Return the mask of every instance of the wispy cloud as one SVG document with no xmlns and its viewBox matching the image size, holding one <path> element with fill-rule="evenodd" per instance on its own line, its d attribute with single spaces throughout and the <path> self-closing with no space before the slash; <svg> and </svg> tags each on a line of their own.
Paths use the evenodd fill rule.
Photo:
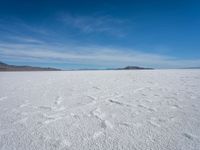
<svg viewBox="0 0 200 150">
<path fill-rule="evenodd" d="M 125 36 L 125 30 L 127 22 L 127 20 L 123 19 L 115 18 L 107 15 L 103 16 L 94 15 L 90 16 L 85 16 L 75 15 L 65 14 L 60 17 L 60 18 L 65 24 L 70 26 L 76 28 L 85 33 L 104 33 L 121 37 Z"/>
<path fill-rule="evenodd" d="M 49 32 L 50 31 L 42 27 L 31 24 L 26 23 L 24 20 L 14 17 L 7 17 L 9 18 L 5 17 L 7 18 L 1 18 L 0 21 L 0 29 L 10 33 L 19 33 L 22 31 L 20 30 L 28 31 L 33 33 L 44 34 L 48 35 Z"/>
<path fill-rule="evenodd" d="M 29 44 L 7 44 L 3 43 L 5 44 L 0 44 L 0 56 L 3 58 L 13 58 L 17 61 L 19 61 L 23 58 L 29 59 L 34 62 L 40 61 L 47 62 L 51 61 L 53 62 L 62 63 L 66 62 L 71 63 L 91 65 L 95 66 L 110 67 L 120 67 L 128 65 L 137 65 L 150 67 L 167 68 L 187 67 L 192 66 L 200 66 L 200 60 L 185 60 L 172 57 L 168 56 L 154 54 L 146 53 L 130 49 L 125 50 L 120 48 L 96 46 L 86 46 L 82 47 L 78 46 L 72 46 L 68 47 L 63 45 L 57 45 L 45 44 L 37 46 Z"/>
<path fill-rule="evenodd" d="M 4 26 L 0 19 L 0 32 L 4 36 L 0 36 L 0 60 L 5 61 L 21 62 L 44 63 L 76 64 L 79 66 L 97 66 L 103 68 L 121 67 L 129 65 L 136 65 L 149 67 L 164 68 L 174 68 L 196 66 L 200 66 L 200 59 L 182 59 L 175 57 L 165 55 L 161 55 L 154 53 L 147 53 L 143 50 L 137 50 L 133 48 L 125 48 L 120 47 L 115 44 L 115 46 L 108 46 L 108 43 L 103 45 L 94 44 L 90 43 L 83 43 L 75 44 L 64 41 L 57 41 L 53 35 L 49 37 L 49 33 L 53 33 L 51 31 L 41 28 L 37 29 L 22 22 L 15 22 L 13 26 L 4 24 Z M 115 19 L 111 17 L 107 16 L 102 17 L 88 16 L 79 16 L 65 15 L 63 19 L 64 22 L 86 33 L 92 33 L 97 32 L 109 34 L 122 34 L 121 26 L 124 22 L 124 20 Z M 66 65 L 66 68 L 70 68 L 71 66 Z M 53 39 L 50 38 L 54 37 Z"/>
<path fill-rule="evenodd" d="M 41 27 L 36 27 L 32 25 L 30 25 L 21 20 L 16 18 L 12 18 L 11 20 L 1 19 L 0 20 L 0 42 L 4 42 L 21 43 L 30 43 L 39 44 L 43 43 L 45 38 L 49 38 L 48 37 L 52 32 Z"/>
</svg>

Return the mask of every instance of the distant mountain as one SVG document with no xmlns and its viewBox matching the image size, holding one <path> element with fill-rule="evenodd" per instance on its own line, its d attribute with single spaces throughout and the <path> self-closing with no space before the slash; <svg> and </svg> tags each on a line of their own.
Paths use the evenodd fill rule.
<svg viewBox="0 0 200 150">
<path fill-rule="evenodd" d="M 148 68 L 136 66 L 128 66 L 123 68 L 119 68 L 116 70 L 152 70 L 154 68 Z"/>
<path fill-rule="evenodd" d="M 91 71 L 89 70 L 93 71 L 92 70 L 96 71 L 97 70 L 97 71 L 100 70 L 152 70 L 155 68 L 148 68 L 136 66 L 126 66 L 128 67 L 120 68 L 113 68 L 101 69 L 93 69 L 95 68 L 91 69 L 86 69 L 88 68 L 80 69 L 73 69 L 70 71 Z"/>
<path fill-rule="evenodd" d="M 0 62 L 0 71 L 60 71 L 60 69 L 52 68 L 48 68 L 50 67 L 46 68 L 40 67 L 26 66 L 19 66 L 6 64 L 2 62 Z"/>
<path fill-rule="evenodd" d="M 21 66 L 11 65 L 4 63 L 0 61 L 0 71 L 61 71 L 61 69 L 51 68 L 47 67 L 49 68 L 38 67 L 28 66 Z M 150 70 L 154 68 L 148 68 L 136 66 L 128 66 L 123 68 L 119 68 L 103 69 L 74 69 L 76 70 L 72 69 L 73 71 L 84 70 Z"/>
<path fill-rule="evenodd" d="M 187 67 L 185 68 L 180 68 L 183 69 L 200 69 L 200 67 Z"/>
</svg>

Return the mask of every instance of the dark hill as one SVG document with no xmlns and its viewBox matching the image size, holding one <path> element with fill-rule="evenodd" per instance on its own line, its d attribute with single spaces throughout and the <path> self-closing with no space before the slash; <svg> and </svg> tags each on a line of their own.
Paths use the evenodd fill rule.
<svg viewBox="0 0 200 150">
<path fill-rule="evenodd" d="M 116 70 L 152 70 L 154 68 L 147 68 L 136 66 L 128 66 L 123 68 L 119 68 Z"/>
<path fill-rule="evenodd" d="M 2 62 L 0 62 L 0 71 L 60 71 L 60 69 L 52 68 L 48 68 L 50 67 L 46 68 L 40 67 L 26 66 L 19 66 L 6 64 Z"/>
</svg>

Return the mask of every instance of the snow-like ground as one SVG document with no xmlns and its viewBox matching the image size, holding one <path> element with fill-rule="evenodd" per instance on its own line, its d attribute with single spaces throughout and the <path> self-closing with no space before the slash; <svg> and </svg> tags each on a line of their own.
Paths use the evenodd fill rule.
<svg viewBox="0 0 200 150">
<path fill-rule="evenodd" d="M 200 70 L 148 70 L 144 71 L 95 71 L 37 72 L 0 72 L 0 150 L 52 150 L 56 149 L 85 150 L 112 150 L 116 149 L 121 150 L 200 150 Z"/>
</svg>

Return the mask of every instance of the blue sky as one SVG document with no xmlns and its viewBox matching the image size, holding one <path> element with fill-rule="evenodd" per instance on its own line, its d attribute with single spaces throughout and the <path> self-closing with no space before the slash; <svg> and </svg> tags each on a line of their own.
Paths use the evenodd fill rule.
<svg viewBox="0 0 200 150">
<path fill-rule="evenodd" d="M 22 65 L 45 66 L 55 67 L 65 69 L 92 68 L 104 68 L 123 67 L 129 65 L 134 65 L 158 68 L 175 68 L 196 66 L 200 66 L 200 2 L 193 0 L 135 0 L 129 1 L 125 0 L 121 1 L 117 0 L 89 0 L 91 1 L 75 0 L 71 1 L 65 0 L 59 0 L 55 1 L 49 0 L 28 0 L 0 0 L 0 61 L 12 64 Z"/>
</svg>

